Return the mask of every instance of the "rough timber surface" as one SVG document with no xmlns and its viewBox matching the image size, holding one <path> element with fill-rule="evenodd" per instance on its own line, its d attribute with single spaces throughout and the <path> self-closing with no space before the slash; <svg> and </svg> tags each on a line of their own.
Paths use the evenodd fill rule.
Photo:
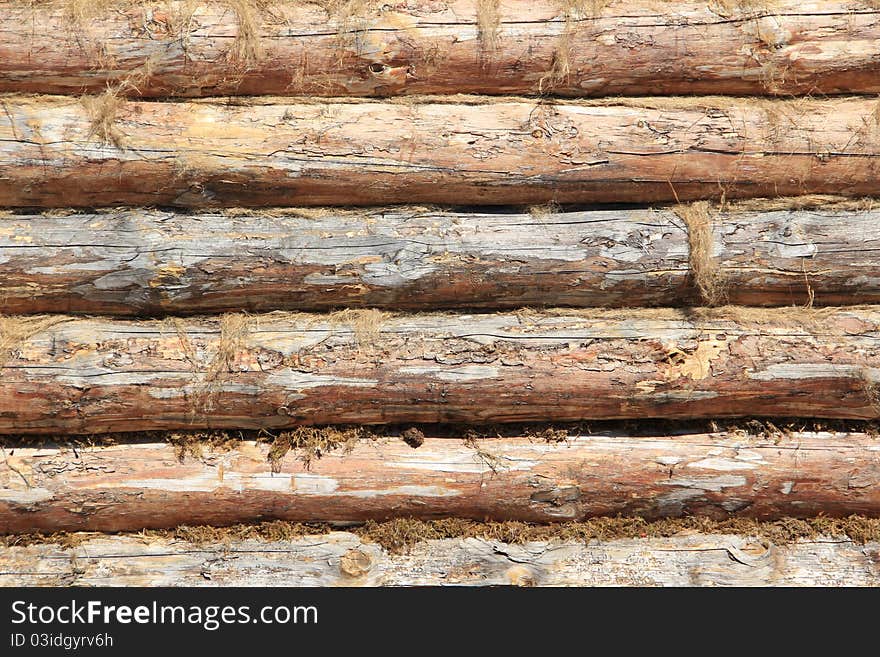
<svg viewBox="0 0 880 657">
<path fill-rule="evenodd" d="M 880 195 L 880 138 L 876 98 L 777 101 L 721 98 L 550 102 L 542 100 L 453 97 L 406 102 L 267 99 L 154 102 L 12 96 L 0 100 L 0 207 L 178 206 L 182 207 L 364 205 L 435 203 L 453 205 L 500 205 L 548 203 L 644 203 L 807 194 Z"/>
<path fill-rule="evenodd" d="M 618 307 L 700 305 L 689 265 L 688 230 L 682 218 L 670 209 L 628 209 L 583 211 L 495 212 L 406 209 L 304 212 L 301 216 L 282 211 L 241 211 L 231 215 L 134 209 L 80 214 L 18 214 L 0 218 L 0 295 L 5 313 L 79 313 L 125 315 L 193 314 L 231 311 L 320 310 L 361 306 L 416 310 L 448 308 L 518 308 L 528 306 Z M 743 305 L 832 305 L 880 303 L 880 211 L 871 209 L 821 209 L 756 212 L 712 212 L 712 243 L 708 248 L 728 302 Z"/>
<path fill-rule="evenodd" d="M 501 0 L 495 14 L 480 11 L 475 0 L 322 3 L 339 11 L 321 9 L 321 2 L 269 2 L 235 5 L 225 2 L 119 2 L 91 10 L 86 2 L 76 17 L 62 4 L 18 1 L 0 2 L 0 91 L 77 94 L 122 84 L 124 92 L 142 96 L 259 94 L 348 95 L 386 95 L 424 93 L 555 94 L 574 96 L 669 94 L 731 94 L 735 95 L 877 93 L 876 59 L 880 54 L 880 25 L 876 3 L 838 0 L 740 3 L 722 0 L 663 2 L 644 0 L 550 2 L 546 0 Z"/>
<path fill-rule="evenodd" d="M 621 430 L 569 435 L 563 442 L 549 443 L 538 434 L 464 442 L 465 430 L 454 437 L 429 437 L 415 450 L 398 437 L 366 438 L 311 460 L 307 468 L 298 449 L 270 460 L 270 446 L 247 441 L 219 448 L 204 447 L 182 456 L 178 445 L 157 441 L 74 447 L 6 445 L 0 467 L 0 533 L 75 531 L 138 531 L 144 528 L 171 528 L 181 525 L 228 525 L 269 520 L 337 523 L 398 518 L 461 518 L 544 523 L 620 515 L 652 519 L 688 516 L 775 519 L 790 517 L 880 515 L 880 438 L 860 432 L 798 431 L 762 436 L 746 432 L 685 433 L 670 435 L 634 435 Z"/>
<path fill-rule="evenodd" d="M 636 418 L 705 418 L 774 416 L 870 419 L 877 417 L 880 311 L 873 306 L 811 310 L 795 309 L 571 310 L 486 314 L 421 314 L 384 316 L 376 311 L 346 312 L 327 315 L 280 314 L 158 321 L 76 319 L 53 316 L 2 319 L 0 392 L 0 432 L 7 434 L 84 434 L 119 431 L 217 428 L 270 429 L 304 424 L 477 423 Z"/>
<path fill-rule="evenodd" d="M 409 554 L 392 554 L 349 533 L 338 532 L 288 541 L 233 540 L 219 544 L 195 545 L 183 541 L 122 536 L 95 537 L 72 549 L 50 544 L 0 549 L 0 586 L 404 586 L 433 585 L 598 586 L 878 586 L 880 582 L 880 543 L 860 545 L 841 538 L 818 538 L 781 546 L 747 536 L 702 534 L 664 538 L 622 539 L 584 543 L 564 542 L 538 542 L 516 545 L 479 538 L 430 540 L 416 545 Z"/>
</svg>

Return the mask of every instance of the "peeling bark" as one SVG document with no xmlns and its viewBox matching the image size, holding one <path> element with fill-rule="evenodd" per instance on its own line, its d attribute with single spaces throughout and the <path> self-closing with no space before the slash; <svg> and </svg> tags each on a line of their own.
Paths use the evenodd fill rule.
<svg viewBox="0 0 880 657">
<path fill-rule="evenodd" d="M 689 306 L 701 303 L 689 271 L 688 236 L 683 220 L 671 210 L 618 210 L 524 214 L 407 210 L 336 212 L 309 218 L 271 212 L 188 215 L 165 211 L 131 210 L 61 216 L 24 214 L 0 219 L 0 297 L 5 313 L 81 313 L 127 315 L 196 314 L 228 311 L 327 310 L 351 305 L 416 310 L 448 308 L 518 308 L 526 306 Z M 731 303 L 743 305 L 804 305 L 812 298 L 815 305 L 880 303 L 880 210 L 727 212 L 715 216 L 710 254 Z"/>
<path fill-rule="evenodd" d="M 827 193 L 855 196 L 880 194 L 880 132 L 877 128 L 877 101 L 857 99 L 785 101 L 702 99 L 553 103 L 459 97 L 445 102 L 324 102 L 282 103 L 277 99 L 239 105 L 216 101 L 174 103 L 130 101 L 114 108 L 112 129 L 101 123 L 78 100 L 10 97 L 0 103 L 0 206 L 84 207 L 151 205 L 192 207 L 306 205 L 382 205 L 400 203 L 490 204 L 646 202 Z"/>
<path fill-rule="evenodd" d="M 645 539 L 620 539 L 583 544 L 571 542 L 539 542 L 517 545 L 477 538 L 432 540 L 417 545 L 409 555 L 393 555 L 348 533 L 336 532 L 289 541 L 266 542 L 251 540 L 198 545 L 172 540 L 147 540 L 122 536 L 94 538 L 75 548 L 44 545 L 0 549 L 0 586 L 415 586 L 428 585 L 605 586 L 877 586 L 880 582 L 880 543 L 858 545 L 844 539 L 820 538 L 779 546 L 747 536 L 709 534 Z M 356 571 L 346 564 L 357 557 Z"/>
<path fill-rule="evenodd" d="M 14 2 L 0 3 L 0 91 L 77 94 L 122 84 L 125 92 L 145 96 L 258 94 L 347 95 L 440 94 L 455 93 L 526 94 L 546 92 L 572 96 L 675 94 L 820 94 L 880 92 L 875 60 L 880 56 L 880 20 L 875 5 L 866 2 L 782 0 L 745 11 L 731 3 L 695 2 L 659 3 L 648 0 L 621 0 L 593 13 L 588 2 L 565 11 L 560 3 L 537 0 L 503 0 L 498 7 L 499 22 L 489 45 L 477 25 L 477 3 L 467 0 L 441 2 L 417 0 L 393 6 L 365 2 L 357 16 L 328 14 L 315 3 L 277 3 L 255 18 L 259 41 L 241 45 L 237 14 L 223 2 L 135 2 L 75 22 L 63 6 Z"/>
<path fill-rule="evenodd" d="M 536 437 L 484 439 L 475 446 L 450 438 L 428 438 L 415 450 L 398 438 L 363 439 L 348 453 L 332 452 L 312 461 L 308 471 L 294 452 L 270 464 L 268 446 L 247 441 L 225 451 L 205 447 L 199 456 L 181 459 L 173 444 L 150 442 L 93 447 L 7 447 L 0 465 L 0 533 L 72 531 L 128 531 L 202 524 L 221 525 L 267 520 L 335 523 L 408 517 L 427 519 L 450 517 L 500 521 L 511 520 L 543 523 L 620 514 L 652 519 L 695 515 L 722 519 L 735 516 L 771 520 L 786 517 L 880 515 L 880 439 L 863 433 L 801 432 L 771 437 L 719 432 L 668 436 L 630 435 L 617 430 L 597 434 L 572 436 L 563 443 L 549 444 Z"/>
<path fill-rule="evenodd" d="M 688 310 L 522 312 L 514 314 L 376 316 L 376 311 L 363 315 L 275 315 L 167 321 L 68 320 L 26 331 L 8 318 L 0 384 L 0 433 L 48 434 L 203 428 L 280 428 L 301 424 L 425 422 L 463 423 L 666 417 L 790 416 L 863 419 L 877 417 L 876 382 L 880 374 L 877 336 L 880 314 L 874 306 L 811 311 L 730 309 L 712 312 Z"/>
</svg>

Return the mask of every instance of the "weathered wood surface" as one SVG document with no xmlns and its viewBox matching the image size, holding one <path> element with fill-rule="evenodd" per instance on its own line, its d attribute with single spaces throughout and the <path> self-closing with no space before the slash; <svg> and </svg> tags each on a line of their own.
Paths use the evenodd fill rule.
<svg viewBox="0 0 880 657">
<path fill-rule="evenodd" d="M 436 203 L 473 205 L 681 201 L 704 198 L 767 197 L 813 193 L 880 195 L 880 132 L 877 128 L 877 101 L 860 99 L 769 101 L 746 99 L 650 100 L 556 103 L 459 97 L 447 102 L 282 102 L 276 98 L 238 105 L 226 101 L 142 102 L 83 104 L 73 98 L 0 98 L 0 206 L 91 207 L 130 205 L 188 206 L 369 205 Z"/>
<path fill-rule="evenodd" d="M 141 539 L 130 536 L 97 537 L 71 549 L 50 544 L 0 549 L 0 586 L 409 586 L 417 585 L 613 586 L 880 586 L 880 543 L 860 545 L 841 538 L 818 538 L 781 546 L 748 536 L 711 534 L 642 539 L 619 539 L 586 544 L 570 542 L 536 542 L 518 545 L 477 538 L 432 540 L 417 544 L 408 555 L 390 554 L 350 533 L 338 532 L 288 541 L 266 542 L 250 540 L 201 545 L 166 539 Z"/>
<path fill-rule="evenodd" d="M 0 91 L 63 93 L 100 92 L 135 76 L 124 91 L 145 96 L 254 94 L 371 95 L 456 92 L 514 94 L 549 92 L 573 96 L 669 94 L 876 93 L 880 90 L 875 61 L 880 54 L 880 24 L 875 3 L 832 0 L 743 3 L 728 1 L 655 2 L 650 0 L 566 3 L 543 0 L 502 0 L 497 6 L 497 23 L 487 9 L 480 24 L 475 0 L 411 1 L 404 3 L 336 3 L 337 12 L 323 10 L 320 2 L 269 2 L 266 10 L 237 11 L 231 2 L 120 2 L 116 8 L 82 6 L 78 17 L 61 3 L 3 2 L 0 6 Z"/>
<path fill-rule="evenodd" d="M 516 308 L 543 305 L 632 306 L 697 301 L 688 276 L 688 238 L 682 220 L 670 212 L 632 211 L 554 213 L 544 214 L 457 212 L 436 210 L 338 211 L 314 219 L 262 212 L 232 216 L 132 210 L 65 216 L 20 215 L 0 219 L 0 300 L 6 313 L 81 312 L 124 315 L 274 310 L 324 310 L 349 306 L 370 306 L 405 309 L 435 309 L 447 307 Z M 845 269 L 845 278 L 865 269 Z"/>
<path fill-rule="evenodd" d="M 619 430 L 571 437 L 565 442 L 551 445 L 536 437 L 485 439 L 473 444 L 447 437 L 427 438 L 416 450 L 397 438 L 361 439 L 348 454 L 338 450 L 311 461 L 308 471 L 294 451 L 270 464 L 268 446 L 246 441 L 232 449 L 203 451 L 183 459 L 172 444 L 153 442 L 93 447 L 5 447 L 0 465 L 0 533 L 71 531 L 127 531 L 201 524 L 222 525 L 267 520 L 344 522 L 411 517 L 426 519 L 452 517 L 479 520 L 550 522 L 620 514 L 651 519 L 697 515 L 722 519 L 734 516 L 768 519 L 859 514 L 880 517 L 880 438 L 860 433 L 802 432 L 761 437 L 744 433 L 695 433 L 670 436 L 629 435 Z"/>
<path fill-rule="evenodd" d="M 1 324 L 4 359 L 0 381 L 0 432 L 10 434 L 90 433 L 160 429 L 231 428 L 277 428 L 300 424 L 425 422 L 462 423 L 665 417 L 797 416 L 839 418 L 876 418 L 880 311 L 870 306 L 818 311 L 735 308 L 711 312 L 690 310 L 564 311 L 458 315 L 424 314 L 376 318 L 375 312 L 335 315 L 274 315 L 167 321 L 7 319 Z"/>
<path fill-rule="evenodd" d="M 0 298 L 5 313 L 81 313 L 131 315 L 191 314 L 229 311 L 314 310 L 364 306 L 404 309 L 475 308 L 518 308 L 526 306 L 687 306 L 701 303 L 689 269 L 688 228 L 673 210 L 613 210 L 580 212 L 496 213 L 402 210 L 339 212 L 308 218 L 277 212 L 190 215 L 154 210 L 124 210 L 63 216 L 26 214 L 0 218 Z M 880 302 L 880 210 L 818 211 L 726 212 L 714 216 L 712 257 L 730 303 L 745 305 L 787 305 L 808 303 L 842 305 Z"/>
<path fill-rule="evenodd" d="M 731 303 L 745 306 L 794 305 L 843 305 L 880 302 L 880 240 L 880 212 L 872 209 L 840 210 L 818 208 L 804 211 L 742 212 L 724 212 L 710 218 L 714 243 L 709 248 L 709 255 L 716 270 L 724 299 Z"/>
</svg>

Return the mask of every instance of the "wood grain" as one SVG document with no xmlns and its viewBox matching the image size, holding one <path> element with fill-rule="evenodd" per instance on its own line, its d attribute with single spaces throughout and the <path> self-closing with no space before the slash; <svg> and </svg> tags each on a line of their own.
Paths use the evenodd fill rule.
<svg viewBox="0 0 880 657">
<path fill-rule="evenodd" d="M 669 212 L 635 211 L 542 213 L 489 213 L 415 209 L 365 210 L 302 217 L 272 211 L 190 215 L 167 211 L 131 210 L 61 216 L 25 214 L 0 219 L 0 299 L 6 313 L 73 312 L 125 315 L 185 314 L 245 310 L 325 310 L 355 305 L 418 310 L 460 307 L 515 308 L 542 305 L 654 305 L 696 300 L 688 278 L 687 236 L 681 219 Z M 846 278 L 871 267 L 868 262 L 840 272 Z M 862 286 L 866 299 L 871 287 Z"/>
<path fill-rule="evenodd" d="M 0 300 L 5 313 L 86 313 L 130 316 L 209 313 L 231 311 L 316 310 L 363 306 L 415 310 L 463 308 L 692 306 L 702 303 L 689 268 L 688 228 L 677 213 L 663 208 L 527 213 L 512 211 L 490 213 L 416 209 L 330 211 L 299 216 L 279 211 L 189 215 L 171 211 L 137 209 L 78 214 L 19 214 L 0 219 Z M 812 210 L 713 213 L 713 241 L 708 250 L 729 302 L 745 306 L 805 305 L 812 299 L 815 306 L 880 303 L 880 210 Z"/>
<path fill-rule="evenodd" d="M 7 434 L 93 433 L 161 429 L 236 428 L 281 428 L 302 424 L 464 423 L 633 418 L 712 418 L 746 416 L 790 416 L 864 419 L 877 417 L 879 310 L 869 306 L 821 310 L 781 309 L 558 311 L 493 314 L 422 314 L 381 317 L 375 312 L 326 315 L 277 314 L 168 321 L 133 321 L 63 318 L 5 319 L 0 327 L 5 354 L 0 381 L 0 432 Z"/>
<path fill-rule="evenodd" d="M 734 2 L 624 0 L 599 3 L 562 3 L 545 0 L 501 0 L 496 25 L 479 26 L 474 0 L 411 0 L 405 4 L 357 3 L 354 15 L 343 2 L 339 12 L 325 12 L 317 2 L 268 3 L 268 10 L 240 16 L 227 2 L 119 2 L 108 11 L 88 10 L 78 18 L 60 3 L 3 2 L 0 6 L 0 91 L 77 94 L 122 84 L 125 93 L 155 97 L 245 94 L 368 95 L 474 93 L 505 94 L 551 93 L 572 96 L 678 94 L 827 94 L 880 92 L 875 62 L 880 52 L 880 25 L 875 3 L 836 0 L 810 1 L 783 0 L 746 7 Z M 244 43 L 239 37 L 243 19 L 246 33 L 257 38 Z"/>
<path fill-rule="evenodd" d="M 546 203 L 645 203 L 712 198 L 763 197 L 819 193 L 859 196 L 880 195 L 878 157 L 877 100 L 855 99 L 776 101 L 719 98 L 658 100 L 556 102 L 460 97 L 409 102 L 345 102 L 314 100 L 298 103 L 273 99 L 235 104 L 229 100 L 84 104 L 74 99 L 7 97 L 0 100 L 0 206 L 49 207 L 93 207 L 132 205 L 195 207 L 412 204 L 495 205 Z"/>
<path fill-rule="evenodd" d="M 195 545 L 180 541 L 111 536 L 94 538 L 73 549 L 50 544 L 0 549 L 0 586 L 411 586 L 415 585 L 524 586 L 872 586 L 880 585 L 880 543 L 859 545 L 842 538 L 818 538 L 780 546 L 747 536 L 702 534 L 664 538 L 595 541 L 587 545 L 570 542 L 539 542 L 517 545 L 477 538 L 432 540 L 419 544 L 407 555 L 388 554 L 373 543 L 364 543 L 351 533 L 338 532 L 288 541 L 233 540 L 219 544 Z"/>
<path fill-rule="evenodd" d="M 562 443 L 546 443 L 539 435 L 484 439 L 466 444 L 464 430 L 456 437 L 436 437 L 429 436 L 416 450 L 395 437 L 360 440 L 350 451 L 336 450 L 311 461 L 308 470 L 296 450 L 270 463 L 269 446 L 248 441 L 223 449 L 202 448 L 183 457 L 174 444 L 152 441 L 88 447 L 6 447 L 0 467 L 0 533 L 75 531 L 138 531 L 145 528 L 171 528 L 181 525 L 226 525 L 268 520 L 338 523 L 412 517 L 427 519 L 451 517 L 501 521 L 512 520 L 544 523 L 620 515 L 653 519 L 684 516 L 743 517 L 774 520 L 785 517 L 880 515 L 880 438 L 862 433 L 798 431 L 765 436 L 742 432 L 634 434 L 619 430 L 572 434 Z"/>
</svg>

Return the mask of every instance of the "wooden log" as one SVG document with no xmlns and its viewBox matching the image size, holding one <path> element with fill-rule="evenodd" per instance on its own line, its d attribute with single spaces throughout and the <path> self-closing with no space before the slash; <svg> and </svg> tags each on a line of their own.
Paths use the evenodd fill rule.
<svg viewBox="0 0 880 657">
<path fill-rule="evenodd" d="M 0 220 L 0 298 L 5 313 L 81 313 L 127 315 L 193 314 L 230 311 L 323 310 L 352 306 L 421 310 L 448 308 L 518 308 L 526 306 L 694 306 L 702 302 L 689 268 L 688 228 L 679 214 L 669 209 L 517 213 L 458 212 L 446 210 L 400 209 L 296 215 L 279 211 L 189 215 L 166 211 L 132 210 L 66 215 L 15 214 Z M 736 305 L 842 305 L 880 302 L 880 211 L 866 208 L 837 210 L 831 209 L 716 213 L 706 255 L 711 258 L 725 299 Z"/>
<path fill-rule="evenodd" d="M 433 203 L 483 205 L 543 203 L 631 203 L 826 193 L 855 196 L 880 194 L 880 130 L 876 130 L 877 101 L 860 99 L 769 101 L 724 98 L 549 103 L 464 97 L 442 102 L 282 102 L 273 98 L 237 104 L 216 100 L 179 103 L 120 101 L 109 95 L 84 104 L 70 98 L 0 98 L 0 206 L 89 207 L 128 205 L 160 205 L 185 207 L 303 205 L 384 205 L 398 203 Z"/>
<path fill-rule="evenodd" d="M 323 3 L 338 10 L 323 10 L 320 2 L 263 3 L 264 9 L 244 3 L 210 2 L 123 2 L 114 12 L 104 4 L 72 10 L 61 3 L 3 2 L 0 6 L 0 25 L 6 26 L 0 45 L 0 91 L 77 94 L 117 85 L 125 92 L 144 96 L 257 94 L 382 95 L 424 93 L 557 94 L 571 96 L 665 94 L 823 94 L 880 92 L 874 61 L 880 56 L 880 26 L 875 3 L 835 0 L 752 3 L 689 1 L 659 3 L 648 0 L 561 3 L 547 0 L 503 0 L 496 5 L 471 0 L 411 0 L 406 3 Z"/>
<path fill-rule="evenodd" d="M 350 533 L 338 532 L 286 541 L 232 540 L 217 544 L 198 545 L 176 540 L 115 536 L 95 537 L 74 548 L 45 544 L 0 549 L 0 586 L 420 586 L 424 585 L 519 586 L 873 586 L 880 584 L 880 543 L 856 544 L 841 538 L 822 537 L 781 545 L 742 535 L 701 534 L 663 538 L 623 539 L 589 542 L 536 542 L 520 545 L 478 538 L 430 540 L 417 545 L 410 554 L 390 554 Z"/>
<path fill-rule="evenodd" d="M 624 306 L 698 302 L 688 276 L 687 230 L 674 212 L 626 211 L 528 214 L 461 212 L 415 209 L 331 213 L 318 217 L 262 212 L 231 216 L 135 210 L 55 216 L 26 214 L 0 219 L 0 299 L 6 313 L 77 312 L 125 315 L 186 314 L 243 310 L 327 310 L 351 305 L 423 310 L 456 307 L 516 308 L 543 305 Z M 840 272 L 845 279 L 867 269 L 856 267 Z M 871 286 L 862 284 L 860 292 L 871 296 Z M 798 264 L 796 288 L 804 277 Z M 813 281 L 821 298 L 822 279 Z"/>
<path fill-rule="evenodd" d="M 6 447 L 0 467 L 0 533 L 75 531 L 133 531 L 189 525 L 226 525 L 264 520 L 337 523 L 398 518 L 461 518 L 548 523 L 619 514 L 649 519 L 690 516 L 761 518 L 864 515 L 880 516 L 880 468 L 876 456 L 880 441 L 875 435 L 826 431 L 757 436 L 749 433 L 683 433 L 679 435 L 639 435 L 615 429 L 594 434 L 575 433 L 559 444 L 548 443 L 538 435 L 470 441 L 429 437 L 415 450 L 399 438 L 364 439 L 310 461 L 308 470 L 295 450 L 270 462 L 270 447 L 248 441 L 217 450 L 206 446 L 185 458 L 174 444 L 153 441 L 93 447 Z"/>
<path fill-rule="evenodd" d="M 790 416 L 863 419 L 877 417 L 876 382 L 880 376 L 877 335 L 880 311 L 870 306 L 826 310 L 764 309 L 605 311 L 559 311 L 462 315 L 423 314 L 384 317 L 377 311 L 316 315 L 225 316 L 219 319 L 160 321 L 65 320 L 60 317 L 6 318 L 0 326 L 0 345 L 5 353 L 0 382 L 0 433 L 43 434 L 210 428 L 279 428 L 302 424 L 462 423 L 666 417 Z"/>
</svg>

